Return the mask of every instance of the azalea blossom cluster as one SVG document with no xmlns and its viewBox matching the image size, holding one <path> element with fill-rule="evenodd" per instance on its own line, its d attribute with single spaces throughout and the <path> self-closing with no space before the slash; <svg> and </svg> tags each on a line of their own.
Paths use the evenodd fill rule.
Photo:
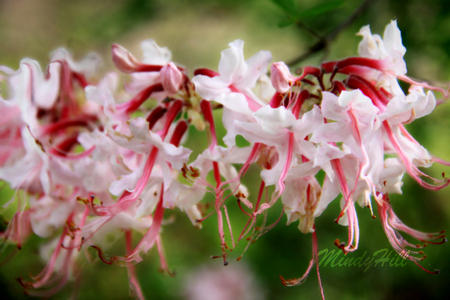
<svg viewBox="0 0 450 300">
<path fill-rule="evenodd" d="M 419 262 L 426 257 L 420 249 L 428 244 L 439 244 L 445 241 L 444 232 L 424 233 L 408 227 L 393 213 L 388 194 L 400 193 L 405 172 L 424 188 L 438 190 L 450 184 L 448 177 L 433 178 L 418 168 L 430 167 L 434 162 L 449 164 L 433 156 L 407 132 L 405 125 L 432 112 L 437 103 L 433 90 L 447 97 L 449 92 L 409 78 L 403 57 L 406 52 L 396 22 L 392 21 L 386 28 L 383 37 L 372 33 L 367 25 L 360 30 L 359 56 L 326 62 L 317 67 L 307 65 L 295 76 L 283 62 L 272 63 L 269 51 L 261 51 L 245 61 L 242 40 L 235 40 L 221 54 L 218 70 L 196 69 L 192 79 L 185 68 L 171 61 L 171 52 L 150 40 L 142 42 L 143 59 L 139 59 L 119 45 L 112 45 L 112 59 L 119 72 L 108 73 L 101 81 L 95 78 L 99 59 L 94 54 L 76 62 L 64 48 L 54 52 L 45 72 L 35 60 L 23 59 L 17 71 L 1 66 L 2 89 L 0 131 L 0 178 L 17 191 L 5 207 L 16 205 L 17 211 L 1 234 L 4 244 L 13 243 L 20 247 L 30 235 L 35 234 L 47 241 L 40 251 L 47 264 L 40 274 L 19 281 L 29 294 L 48 295 L 56 292 L 78 273 L 77 260 L 98 258 L 108 264 L 118 264 L 128 268 L 130 287 L 136 298 L 144 298 L 134 267 L 153 246 L 158 249 L 162 269 L 170 274 L 164 254 L 162 228 L 164 211 L 176 208 L 186 213 L 194 226 L 200 228 L 204 219 L 216 217 L 222 253 L 220 257 L 226 266 L 229 252 L 242 240 L 252 242 L 276 224 L 267 224 L 267 212 L 277 202 L 282 201 L 288 224 L 298 221 L 299 231 L 312 236 L 312 258 L 304 275 L 297 279 L 281 280 L 286 286 L 302 283 L 317 261 L 317 241 L 314 222 L 332 201 L 340 201 L 341 211 L 336 213 L 338 223 L 348 227 L 346 242 L 334 241 L 345 254 L 357 250 L 360 236 L 355 204 L 366 207 L 372 216 L 376 205 L 381 224 L 394 250 L 423 269 Z M 189 127 L 208 134 L 210 145 L 195 157 L 183 144 L 187 140 Z M 240 182 L 253 164 L 260 169 L 260 190 L 252 193 Z M 238 205 L 246 224 L 235 237 L 226 205 Z M 125 242 L 126 254 L 110 253 L 107 234 Z M 225 126 L 224 146 L 220 146 L 216 129 L 219 121 Z M 209 210 L 202 201 L 207 193 L 215 198 Z M 236 144 L 236 136 L 243 137 L 250 145 L 242 147 Z M 417 240 L 420 244 L 407 241 L 400 231 Z M 406 93 L 399 84 L 399 80 L 410 86 Z M 134 246 L 132 236 L 137 233 L 141 240 Z M 222 109 L 221 120 L 212 111 Z M 119 83 L 126 76 L 125 84 Z"/>
</svg>

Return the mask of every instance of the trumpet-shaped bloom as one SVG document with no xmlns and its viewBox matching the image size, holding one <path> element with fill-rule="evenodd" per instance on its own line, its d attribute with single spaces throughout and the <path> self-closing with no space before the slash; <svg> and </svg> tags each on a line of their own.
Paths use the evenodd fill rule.
<svg viewBox="0 0 450 300">
<path fill-rule="evenodd" d="M 444 174 L 441 181 L 425 174 L 419 167 L 429 167 L 435 162 L 450 164 L 433 156 L 406 130 L 405 125 L 431 113 L 438 103 L 431 90 L 437 90 L 447 97 L 449 92 L 406 78 L 405 50 L 395 20 L 386 27 L 383 37 L 372 33 L 367 25 L 360 29 L 359 56 L 305 67 L 299 77 L 293 76 L 284 62 L 272 64 L 270 80 L 266 73 L 272 56 L 268 51 L 260 51 L 245 61 L 242 40 L 234 41 L 222 52 L 217 72 L 198 68 L 192 81 L 185 69 L 171 61 L 171 52 L 150 40 L 142 42 L 143 58 L 139 59 L 120 45 L 112 45 L 112 60 L 118 70 L 128 76 L 121 85 L 119 73 L 108 73 L 97 82 L 95 73 L 100 61 L 94 54 L 75 62 L 67 50 L 55 50 L 46 71 L 34 60 L 23 59 L 17 72 L 0 66 L 0 87 L 8 89 L 0 99 L 0 178 L 18 191 L 5 207 L 17 209 L 0 238 L 20 248 L 32 232 L 44 240 L 41 252 L 47 263 L 41 273 L 28 280 L 20 278 L 19 282 L 30 294 L 48 296 L 60 290 L 75 272 L 79 256 L 93 257 L 88 248 L 93 248 L 104 263 L 127 266 L 131 293 L 140 300 L 144 298 L 134 266 L 155 246 L 161 260 L 161 269 L 170 274 L 162 243 L 165 211 L 177 208 L 185 213 L 195 227 L 201 228 L 207 218 L 216 217 L 221 254 L 211 258 L 221 258 L 226 266 L 237 244 L 247 240 L 247 247 L 280 222 L 285 212 L 288 224 L 298 221 L 298 231 L 312 236 L 312 257 L 304 275 L 297 279 L 281 280 L 286 286 L 303 283 L 315 263 L 319 269 L 316 221 L 335 199 L 342 205 L 333 221 L 349 227 L 346 244 L 335 239 L 335 245 L 345 253 L 357 250 L 360 237 L 356 204 L 369 208 L 373 217 L 372 201 L 376 203 L 379 219 L 389 241 L 396 252 L 428 272 L 418 263 L 425 258 L 421 249 L 426 243 L 437 244 L 445 242 L 443 232 L 424 233 L 404 225 L 393 211 L 388 194 L 402 192 L 403 176 L 406 172 L 424 188 L 438 190 L 450 184 Z M 193 137 L 201 139 L 203 135 L 189 132 L 193 129 L 205 131 L 209 139 L 206 148 L 196 139 L 191 150 L 184 143 Z M 276 209 L 278 198 L 283 206 L 279 219 L 267 225 L 268 213 Z M 233 235 L 234 221 L 244 217 L 244 226 L 239 236 Z M 125 246 L 123 252 L 112 256 L 110 245 L 122 241 Z M 412 244 L 398 233 L 402 231 L 424 244 Z M 259 182 L 259 192 L 253 193 L 244 183 Z M 410 85 L 408 92 L 402 91 L 398 79 Z M 134 244 L 134 232 L 141 234 L 140 241 Z M 216 109 L 222 111 L 221 120 L 217 119 Z M 249 143 L 241 148 L 243 138 Z M 189 159 L 194 149 L 198 155 Z M 236 204 L 239 210 L 228 209 Z"/>
<path fill-rule="evenodd" d="M 229 44 L 229 48 L 221 52 L 221 58 L 219 64 L 219 72 L 218 76 L 210 77 L 203 75 L 198 75 L 192 79 L 196 87 L 197 92 L 206 100 L 215 100 L 215 98 L 223 94 L 228 94 L 231 92 L 238 92 L 242 93 L 246 96 L 250 109 L 255 110 L 263 105 L 260 99 L 253 93 L 252 88 L 254 88 L 257 81 L 262 75 L 266 73 L 269 64 L 272 58 L 270 52 L 266 51 L 261 51 L 256 54 L 247 60 L 244 60 L 243 50 L 244 42 L 241 40 L 237 40 Z"/>
</svg>

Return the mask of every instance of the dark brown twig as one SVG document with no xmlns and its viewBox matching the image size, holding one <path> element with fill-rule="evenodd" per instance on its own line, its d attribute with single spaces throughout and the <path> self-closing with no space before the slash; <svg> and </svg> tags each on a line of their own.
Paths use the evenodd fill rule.
<svg viewBox="0 0 450 300">
<path fill-rule="evenodd" d="M 309 49 L 298 57 L 294 59 L 287 63 L 288 66 L 292 66 L 298 64 L 312 55 L 320 51 L 328 48 L 330 43 L 336 38 L 341 31 L 347 27 L 356 20 L 358 16 L 364 12 L 369 6 L 373 0 L 365 0 L 349 17 L 338 26 L 334 30 L 324 37 L 321 37 L 313 31 L 302 24 L 297 24 L 302 28 L 306 28 L 309 33 L 313 33 L 313 35 L 319 39 L 316 43 L 312 45 Z"/>
</svg>

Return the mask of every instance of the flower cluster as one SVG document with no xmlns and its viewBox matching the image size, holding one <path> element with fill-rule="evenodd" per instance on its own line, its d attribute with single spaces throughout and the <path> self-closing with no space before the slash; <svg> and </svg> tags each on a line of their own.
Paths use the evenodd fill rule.
<svg viewBox="0 0 450 300">
<path fill-rule="evenodd" d="M 274 226 L 266 224 L 266 213 L 276 202 L 281 201 L 289 224 L 297 221 L 300 232 L 312 234 L 312 258 L 305 274 L 298 279 L 282 280 L 285 285 L 295 285 L 303 282 L 317 260 L 317 243 L 314 222 L 333 200 L 340 201 L 341 211 L 336 213 L 338 223 L 348 227 L 347 242 L 334 241 L 345 254 L 358 249 L 359 229 L 355 203 L 371 209 L 376 204 L 381 223 L 392 246 L 400 255 L 425 270 L 419 263 L 425 256 L 419 249 L 429 243 L 439 244 L 445 241 L 443 232 L 424 233 L 406 226 L 393 212 L 389 199 L 390 193 L 401 193 L 402 181 L 405 172 L 424 188 L 438 190 L 450 184 L 449 178 L 433 178 L 419 170 L 436 162 L 449 165 L 445 161 L 435 158 L 410 135 L 404 125 L 432 112 L 437 103 L 432 89 L 448 98 L 448 92 L 421 82 L 417 82 L 406 76 L 405 51 L 396 22 L 392 21 L 386 28 L 383 38 L 372 34 L 367 25 L 360 30 L 359 56 L 305 67 L 295 76 L 282 61 L 271 64 L 269 79 L 267 72 L 272 58 L 269 52 L 261 51 L 245 61 L 243 54 L 243 41 L 235 40 L 222 52 L 218 70 L 197 69 L 191 79 L 185 68 L 172 62 L 170 51 L 149 40 L 142 42 L 143 60 L 138 59 L 120 45 L 112 45 L 112 59 L 118 70 L 129 77 L 122 89 L 118 73 L 111 73 L 96 81 L 95 72 L 100 61 L 94 54 L 76 62 L 63 48 L 54 52 L 44 73 L 35 60 L 23 59 L 17 72 L 0 66 L 4 90 L 0 105 L 3 117 L 0 121 L 0 178 L 16 190 L 15 196 L 5 207 L 17 204 L 17 211 L 0 237 L 6 242 L 20 246 L 30 235 L 35 234 L 49 241 L 42 249 L 42 257 L 48 261 L 43 271 L 29 280 L 18 280 L 31 295 L 48 295 L 56 292 L 74 276 L 80 256 L 92 257 L 87 250 L 93 246 L 102 262 L 127 266 L 129 273 L 130 287 L 136 298 L 144 298 L 133 267 L 156 244 L 161 260 L 161 268 L 170 274 L 164 255 L 161 234 L 164 210 L 177 208 L 186 213 L 194 226 L 200 228 L 205 218 L 216 215 L 224 265 L 230 252 L 242 238 L 250 243 Z M 209 133 L 209 146 L 195 158 L 184 144 L 189 127 Z M 260 192 L 250 194 L 241 181 L 252 164 L 260 169 Z M 226 205 L 237 205 L 247 222 L 235 240 Z M 127 253 L 121 256 L 108 253 L 107 233 L 125 241 Z M 207 192 L 215 196 L 211 211 L 199 204 Z M 227 132 L 220 147 L 215 125 L 222 122 Z M 401 231 L 422 242 L 416 245 L 402 238 Z M 249 142 L 247 147 L 237 146 L 237 135 Z M 141 233 L 141 240 L 133 246 L 132 233 Z M 218 120 L 212 112 L 217 109 L 222 109 L 222 120 Z M 399 80 L 410 86 L 407 92 L 402 89 Z"/>
</svg>

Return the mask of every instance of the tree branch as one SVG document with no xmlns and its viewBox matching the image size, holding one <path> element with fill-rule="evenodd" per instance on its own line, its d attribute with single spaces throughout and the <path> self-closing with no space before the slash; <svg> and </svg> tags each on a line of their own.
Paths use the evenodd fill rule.
<svg viewBox="0 0 450 300">
<path fill-rule="evenodd" d="M 298 57 L 292 60 L 287 63 L 288 66 L 292 66 L 298 64 L 312 55 L 324 49 L 328 48 L 329 44 L 337 37 L 339 33 L 355 21 L 369 6 L 373 0 L 365 0 L 351 15 L 338 26 L 334 30 L 324 37 L 321 38 L 316 34 L 313 35 L 320 39 L 314 44 L 305 52 Z M 308 32 L 315 32 L 309 29 L 308 28 Z M 306 27 L 302 24 L 302 29 Z"/>
</svg>

